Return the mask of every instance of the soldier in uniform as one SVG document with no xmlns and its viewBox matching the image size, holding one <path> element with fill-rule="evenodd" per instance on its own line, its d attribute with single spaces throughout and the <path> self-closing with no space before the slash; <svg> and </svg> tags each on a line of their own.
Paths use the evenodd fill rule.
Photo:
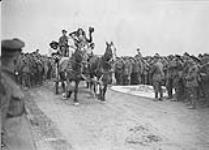
<svg viewBox="0 0 209 150">
<path fill-rule="evenodd" d="M 182 100 L 184 92 L 184 87 L 182 75 L 183 69 L 183 59 L 182 61 L 181 56 L 177 55 L 175 57 L 176 64 L 175 75 L 174 81 L 175 95 L 175 100 L 179 101 Z"/>
<path fill-rule="evenodd" d="M 1 106 L 1 116 L 2 130 L 1 130 L 3 134 L 2 138 L 3 146 L 10 150 L 34 150 L 35 148 L 34 142 L 31 134 L 29 121 L 26 115 L 26 109 L 24 103 L 24 95 L 19 86 L 17 84 L 16 85 L 14 72 L 15 68 L 15 63 L 16 63 L 18 59 L 18 55 L 20 54 L 21 50 L 24 46 L 24 42 L 18 39 L 13 39 L 11 40 L 3 40 L 1 43 L 1 47 L 2 51 L 1 56 L 1 63 L 2 65 L 0 69 L 0 94 L 1 100 L 0 98 Z"/>
<path fill-rule="evenodd" d="M 201 59 L 202 65 L 201 63 L 200 70 L 201 83 L 202 89 L 201 87 L 203 94 L 204 92 L 205 102 L 206 107 L 209 107 L 209 83 L 208 85 L 209 81 L 209 55 L 205 54 Z"/>
<path fill-rule="evenodd" d="M 158 100 L 162 100 L 163 96 L 162 85 L 162 83 L 164 79 L 163 65 L 161 61 L 160 62 L 160 57 L 158 53 L 156 53 L 154 57 L 154 62 L 152 67 L 150 71 L 150 75 L 152 80 L 152 84 L 154 89 L 155 95 L 155 99 Z M 157 96 L 160 94 L 160 97 Z"/>
<path fill-rule="evenodd" d="M 194 109 L 196 108 L 197 99 L 198 97 L 197 98 L 198 86 L 199 86 L 198 83 L 199 78 L 198 74 L 199 70 L 198 67 L 193 60 L 190 60 L 189 63 L 189 67 L 187 76 L 185 76 L 186 84 L 186 86 L 188 90 L 188 100 L 191 102 L 192 106 L 191 108 Z"/>
<path fill-rule="evenodd" d="M 170 55 L 169 58 L 168 65 L 167 63 L 166 76 L 166 86 L 168 94 L 168 99 L 172 99 L 173 97 L 174 81 L 177 75 L 177 63 L 174 56 Z"/>
<path fill-rule="evenodd" d="M 69 55 L 69 51 L 68 38 L 66 34 L 67 34 L 67 32 L 64 28 L 62 31 L 62 35 L 59 39 L 59 46 L 61 50 L 62 54 L 64 57 L 68 57 Z"/>
<path fill-rule="evenodd" d="M 191 59 L 189 54 L 188 53 L 184 53 L 183 58 L 182 56 L 183 62 L 183 68 L 182 72 L 183 84 L 183 97 L 182 95 L 183 98 L 185 103 L 188 103 L 189 99 L 188 101 L 189 95 L 188 97 L 189 94 L 188 89 L 186 85 L 186 79 L 185 79 L 188 73 L 188 72 L 190 65 L 189 66 L 190 59 Z"/>
</svg>

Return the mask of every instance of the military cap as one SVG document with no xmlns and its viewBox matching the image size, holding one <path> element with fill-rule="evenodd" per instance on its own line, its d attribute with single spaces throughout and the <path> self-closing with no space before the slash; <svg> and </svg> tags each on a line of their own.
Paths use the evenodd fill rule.
<svg viewBox="0 0 209 150">
<path fill-rule="evenodd" d="M 160 58 L 160 55 L 157 53 L 155 53 L 154 58 Z"/>
<path fill-rule="evenodd" d="M 186 51 L 183 55 L 183 56 L 187 56 L 190 57 L 190 56 Z"/>
<path fill-rule="evenodd" d="M 67 32 L 64 28 L 62 31 L 64 34 L 64 32 L 67 33 Z"/>
<path fill-rule="evenodd" d="M 209 56 L 209 53 L 204 53 L 203 56 Z"/>
<path fill-rule="evenodd" d="M 175 57 L 181 59 L 181 56 L 177 54 L 176 53 Z"/>
<path fill-rule="evenodd" d="M 1 41 L 1 45 L 2 57 L 7 56 L 15 56 L 17 53 L 22 51 L 22 49 L 25 45 L 25 43 L 19 39 L 15 38 L 14 39 L 10 39 L 4 40 Z"/>
<path fill-rule="evenodd" d="M 200 61 L 198 58 L 193 55 L 191 55 L 190 58 L 195 61 L 197 62 L 201 62 Z"/>
<path fill-rule="evenodd" d="M 204 56 L 201 54 L 199 54 L 198 57 L 201 58 Z"/>
</svg>

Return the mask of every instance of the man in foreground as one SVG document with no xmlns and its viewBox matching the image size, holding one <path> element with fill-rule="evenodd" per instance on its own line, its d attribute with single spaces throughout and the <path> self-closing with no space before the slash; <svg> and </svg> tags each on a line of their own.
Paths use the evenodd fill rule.
<svg viewBox="0 0 209 150">
<path fill-rule="evenodd" d="M 34 142 L 31 134 L 29 121 L 26 115 L 26 110 L 24 102 L 24 95 L 19 86 L 16 84 L 15 79 L 15 75 L 14 73 L 16 64 L 20 53 L 25 44 L 21 40 L 17 39 L 13 39 L 11 40 L 3 40 L 1 43 L 1 50 L 2 48 L 1 57 L 1 62 L 2 66 L 0 68 L 0 94 L 1 100 L 0 98 L 1 106 L 1 122 L 2 126 L 1 130 L 2 138 L 2 145 L 0 145 L 7 148 L 5 149 L 14 150 L 34 150 L 35 148 Z"/>
</svg>

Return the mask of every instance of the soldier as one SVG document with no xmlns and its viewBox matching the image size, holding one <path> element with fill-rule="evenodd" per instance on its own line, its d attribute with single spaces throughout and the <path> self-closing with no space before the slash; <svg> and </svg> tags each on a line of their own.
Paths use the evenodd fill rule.
<svg viewBox="0 0 209 150">
<path fill-rule="evenodd" d="M 179 101 L 183 99 L 182 98 L 184 93 L 184 87 L 182 75 L 183 69 L 183 59 L 182 61 L 181 56 L 177 55 L 174 57 L 176 57 L 175 59 L 176 63 L 175 76 L 174 80 L 173 83 L 174 81 L 175 95 L 175 100 Z"/>
<path fill-rule="evenodd" d="M 2 51 L 1 56 L 1 63 L 2 65 L 0 71 L 0 82 L 1 112 L 2 129 L 3 135 L 2 140 L 3 144 L 7 149 L 16 150 L 34 150 L 35 146 L 33 140 L 30 129 L 30 125 L 27 117 L 26 116 L 26 111 L 24 103 L 24 95 L 19 86 L 16 84 L 14 74 L 15 64 L 17 61 L 19 53 L 20 55 L 21 50 L 24 46 L 24 42 L 23 42 L 18 39 L 13 39 L 11 40 L 3 40 L 1 43 L 1 47 Z"/>
<path fill-rule="evenodd" d="M 139 64 L 136 58 L 134 58 L 132 62 L 132 66 L 131 70 L 132 68 L 131 75 L 131 85 L 135 85 L 139 84 L 139 80 L 140 70 L 141 69 Z"/>
<path fill-rule="evenodd" d="M 204 92 L 205 102 L 206 107 L 209 107 L 209 83 L 208 85 L 209 81 L 209 55 L 206 54 L 201 58 L 202 64 L 200 68 L 201 83 L 202 89 L 201 87 L 203 94 Z"/>
<path fill-rule="evenodd" d="M 168 65 L 167 63 L 166 76 L 166 86 L 168 94 L 168 99 L 172 99 L 173 97 L 174 81 L 175 77 L 176 79 L 177 73 L 177 69 L 176 71 L 177 67 L 177 64 L 174 56 L 171 55 L 167 58 L 169 58 Z"/>
<path fill-rule="evenodd" d="M 55 41 L 52 41 L 49 45 L 50 47 L 48 51 L 48 56 L 51 57 L 58 54 L 59 52 L 59 43 Z"/>
<path fill-rule="evenodd" d="M 195 109 L 196 108 L 197 98 L 198 85 L 199 87 L 198 82 L 199 78 L 198 74 L 199 70 L 198 67 L 193 60 L 190 60 L 188 72 L 187 76 L 185 76 L 187 91 L 188 89 L 188 98 L 192 105 L 191 109 Z"/>
<path fill-rule="evenodd" d="M 160 100 L 161 101 L 163 97 L 162 84 L 162 83 L 164 79 L 163 65 L 160 60 L 160 57 L 158 53 L 156 53 L 154 57 L 154 63 L 150 71 L 150 75 L 152 80 L 152 84 L 154 89 L 155 94 L 155 98 L 156 100 Z M 160 94 L 160 98 L 158 98 L 158 94 Z"/>
<path fill-rule="evenodd" d="M 127 58 L 125 58 L 123 70 L 123 74 L 122 72 L 123 76 L 122 74 L 123 78 L 123 85 L 130 85 L 132 69 L 132 62 Z"/>
<path fill-rule="evenodd" d="M 63 51 L 61 52 L 63 52 L 63 56 L 68 57 L 69 55 L 69 50 L 68 41 L 68 37 L 66 36 L 67 32 L 64 28 L 62 31 L 62 35 L 59 39 L 59 44 L 60 50 L 62 46 L 63 47 Z"/>
<path fill-rule="evenodd" d="M 117 59 L 115 63 L 115 69 L 114 67 L 115 71 L 115 75 L 116 83 L 118 85 L 122 85 L 123 81 L 123 74 L 124 66 L 124 62 L 123 58 L 119 57 L 115 58 Z"/>
<path fill-rule="evenodd" d="M 149 72 L 150 66 L 148 62 L 148 60 L 147 60 L 143 58 L 142 60 L 141 58 L 142 62 L 141 68 L 142 66 L 141 73 L 141 83 L 146 85 L 149 84 Z"/>
<path fill-rule="evenodd" d="M 134 57 L 139 58 L 137 57 L 142 58 L 142 55 L 140 51 L 140 48 L 137 48 L 136 52 L 137 50 L 137 55 Z"/>
<path fill-rule="evenodd" d="M 183 62 L 183 68 L 182 72 L 183 84 L 183 90 L 184 94 L 183 92 L 183 98 L 185 103 L 188 103 L 188 96 L 189 98 L 188 94 L 188 92 L 189 94 L 188 89 L 186 85 L 186 82 L 185 77 L 187 76 L 189 68 L 190 64 L 189 66 L 190 59 L 191 59 L 189 54 L 188 53 L 184 53 L 183 58 L 182 56 Z"/>
</svg>

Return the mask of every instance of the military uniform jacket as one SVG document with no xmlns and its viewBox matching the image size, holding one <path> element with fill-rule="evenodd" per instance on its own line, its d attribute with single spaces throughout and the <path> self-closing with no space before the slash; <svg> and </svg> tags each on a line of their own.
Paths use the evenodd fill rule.
<svg viewBox="0 0 209 150">
<path fill-rule="evenodd" d="M 157 63 L 153 64 L 153 65 L 150 71 L 151 77 L 154 83 L 155 82 L 160 82 L 164 79 L 163 64 L 162 63 L 158 61 Z"/>
<path fill-rule="evenodd" d="M 60 37 L 59 40 L 59 46 L 67 46 L 68 44 L 68 37 L 64 35 Z"/>
<path fill-rule="evenodd" d="M 0 84 L 1 90 L 0 94 L 1 100 L 1 111 L 3 118 L 2 117 L 3 121 L 6 117 L 13 117 L 22 115 L 25 111 L 23 99 L 24 97 L 24 95 L 19 86 L 15 83 L 13 74 L 7 70 L 5 69 L 1 69 L 0 74 Z"/>
<path fill-rule="evenodd" d="M 198 82 L 199 76 L 198 72 L 199 74 L 199 70 L 197 65 L 193 65 L 189 67 L 188 73 L 185 78 L 186 80 L 186 87 L 190 87 L 188 88 L 193 87 L 198 87 Z"/>
</svg>

